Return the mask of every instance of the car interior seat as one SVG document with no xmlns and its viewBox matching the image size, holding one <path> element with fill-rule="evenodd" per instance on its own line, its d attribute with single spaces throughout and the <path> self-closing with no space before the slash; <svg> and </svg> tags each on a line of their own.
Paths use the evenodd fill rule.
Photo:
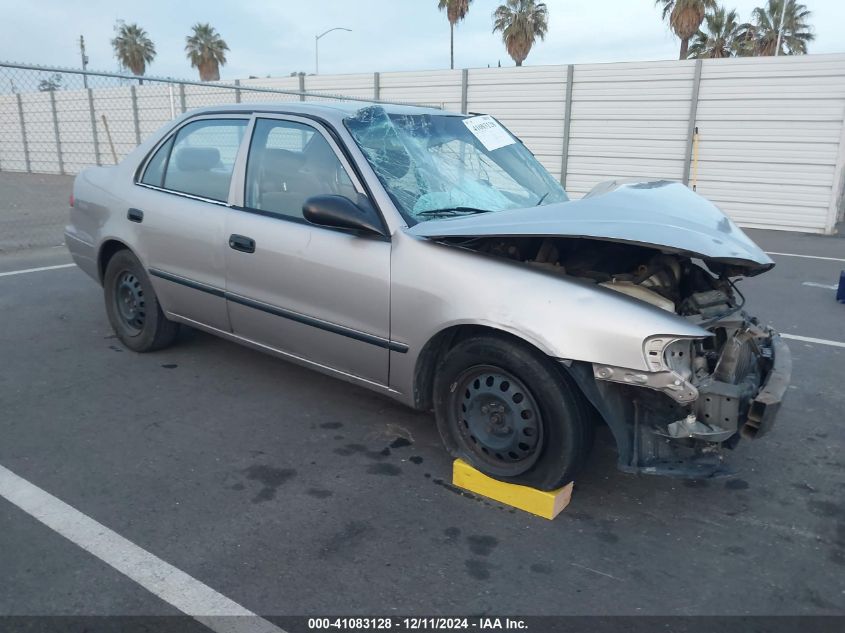
<svg viewBox="0 0 845 633">
<path fill-rule="evenodd" d="M 171 159 L 173 163 L 168 169 L 165 178 L 164 187 L 172 190 L 224 201 L 228 198 L 229 186 L 231 174 L 221 169 L 222 165 L 219 150 L 213 147 L 182 147 L 176 151 L 175 156 Z"/>
<path fill-rule="evenodd" d="M 302 206 L 307 198 L 313 195 L 319 186 L 310 175 L 303 173 L 302 168 L 305 163 L 305 156 L 300 152 L 271 148 L 263 151 L 260 159 L 257 196 L 258 208 L 276 212 L 295 217 L 302 217 Z"/>
</svg>

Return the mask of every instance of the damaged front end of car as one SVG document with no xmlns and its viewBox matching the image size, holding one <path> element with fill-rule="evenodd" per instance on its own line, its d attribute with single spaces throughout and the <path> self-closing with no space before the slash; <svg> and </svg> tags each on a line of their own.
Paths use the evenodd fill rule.
<svg viewBox="0 0 845 633">
<path fill-rule="evenodd" d="M 746 313 L 737 281 L 769 270 L 775 263 L 714 205 L 678 183 L 654 182 L 607 186 L 577 201 L 521 212 L 501 212 L 494 218 L 466 218 L 414 226 L 413 232 L 486 255 L 520 262 L 537 270 L 591 285 L 600 293 L 616 292 L 669 313 L 695 327 L 701 336 L 679 336 L 657 332 L 642 341 L 643 362 L 637 367 L 616 366 L 588 358 L 561 358 L 561 362 L 616 437 L 620 467 L 623 471 L 701 478 L 732 474 L 723 454 L 742 440 L 763 437 L 770 429 L 791 377 L 790 351 L 777 333 Z M 621 319 L 615 327 L 626 328 Z"/>
<path fill-rule="evenodd" d="M 777 334 L 743 311 L 744 300 L 734 280 L 744 272 L 739 267 L 677 254 L 668 254 L 650 247 L 585 239 L 496 237 L 475 239 L 460 245 L 486 254 L 520 260 L 530 266 L 617 292 L 673 313 L 709 334 L 697 338 L 654 335 L 643 341 L 644 369 L 572 360 L 561 361 L 617 438 L 620 468 L 625 471 L 691 477 L 713 477 L 732 473 L 724 458 L 724 449 L 733 449 L 742 438 L 754 439 L 768 432 L 788 384 L 791 365 L 789 350 Z"/>
<path fill-rule="evenodd" d="M 724 449 L 733 449 L 742 438 L 757 439 L 770 430 L 789 381 L 791 366 L 789 350 L 779 335 L 739 310 L 727 316 L 709 320 L 706 329 L 713 335 L 698 339 L 669 339 L 657 337 L 647 340 L 645 352 L 652 371 L 645 372 L 599 364 L 571 366 L 578 382 L 594 389 L 593 403 L 606 420 L 623 420 L 624 424 L 610 424 L 618 436 L 624 435 L 619 447 L 619 467 L 625 471 L 692 477 L 709 477 L 732 474 L 725 462 Z"/>
<path fill-rule="evenodd" d="M 618 273 L 595 271 L 597 260 L 620 262 L 634 246 L 599 246 L 592 248 L 587 269 L 569 268 L 574 274 L 586 275 L 606 288 L 623 292 L 674 313 L 711 334 L 700 338 L 649 337 L 642 345 L 648 372 L 596 363 L 582 369 L 581 384 L 592 375 L 597 390 L 604 393 L 604 398 L 592 402 L 605 418 L 624 419 L 627 451 L 620 451 L 620 467 L 625 471 L 700 477 L 730 474 L 722 450 L 734 448 L 741 438 L 755 439 L 769 432 L 791 377 L 790 351 L 778 334 L 743 311 L 745 301 L 734 280 L 745 272 L 741 268 L 677 255 L 654 254 L 649 261 Z M 615 251 L 612 257 L 594 256 L 604 248 Z M 608 392 L 619 391 L 614 398 Z"/>
</svg>

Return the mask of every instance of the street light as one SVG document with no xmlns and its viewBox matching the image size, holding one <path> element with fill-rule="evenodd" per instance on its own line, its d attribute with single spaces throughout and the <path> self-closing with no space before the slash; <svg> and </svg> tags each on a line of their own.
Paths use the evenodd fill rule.
<svg viewBox="0 0 845 633">
<path fill-rule="evenodd" d="M 315 74 L 319 74 L 319 39 L 333 31 L 340 30 L 351 32 L 351 29 L 346 28 L 342 27 L 334 27 L 318 35 L 315 35 Z"/>
</svg>

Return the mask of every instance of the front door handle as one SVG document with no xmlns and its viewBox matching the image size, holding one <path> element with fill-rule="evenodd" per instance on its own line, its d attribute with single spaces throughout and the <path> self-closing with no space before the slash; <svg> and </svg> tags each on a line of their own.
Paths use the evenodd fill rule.
<svg viewBox="0 0 845 633">
<path fill-rule="evenodd" d="M 236 234 L 231 234 L 229 240 L 229 247 L 235 250 L 247 253 L 255 253 L 255 240 L 248 237 Z"/>
<path fill-rule="evenodd" d="M 140 223 L 143 221 L 144 213 L 140 209 L 134 208 L 129 208 L 127 212 L 127 219 L 133 222 Z"/>
</svg>

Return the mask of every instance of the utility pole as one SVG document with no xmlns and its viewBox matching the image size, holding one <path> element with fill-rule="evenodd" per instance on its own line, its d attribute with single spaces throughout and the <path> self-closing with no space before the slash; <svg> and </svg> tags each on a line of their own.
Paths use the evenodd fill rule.
<svg viewBox="0 0 845 633">
<path fill-rule="evenodd" d="M 81 62 L 83 71 L 87 70 L 88 58 L 85 52 L 85 48 L 84 37 L 80 34 L 79 43 L 81 58 Z M 83 74 L 83 80 L 84 88 L 87 89 L 88 88 L 87 75 Z"/>
</svg>

